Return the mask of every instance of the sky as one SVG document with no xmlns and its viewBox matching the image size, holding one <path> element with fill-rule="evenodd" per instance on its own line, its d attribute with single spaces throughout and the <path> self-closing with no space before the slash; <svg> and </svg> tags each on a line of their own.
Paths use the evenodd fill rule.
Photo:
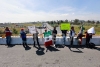
<svg viewBox="0 0 100 67">
<path fill-rule="evenodd" d="M 65 19 L 72 20 L 76 19 L 85 20 L 100 20 L 100 0 L 0 0 L 0 23 L 4 23 L 8 22 L 15 23 L 30 22 L 39 21 L 47 21 L 62 20 L 67 20 Z"/>
</svg>

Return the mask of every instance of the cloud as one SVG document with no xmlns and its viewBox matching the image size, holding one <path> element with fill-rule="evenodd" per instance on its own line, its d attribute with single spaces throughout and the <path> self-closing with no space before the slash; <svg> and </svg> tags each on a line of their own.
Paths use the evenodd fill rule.
<svg viewBox="0 0 100 67">
<path fill-rule="evenodd" d="M 73 16 L 75 13 L 72 13 Z"/>
<path fill-rule="evenodd" d="M 67 13 L 68 12 L 69 13 L 76 10 L 75 9 L 75 8 L 70 7 L 66 6 L 61 6 L 63 7 L 56 8 L 50 11 L 50 12 L 54 13 L 53 12 L 57 13 L 55 12 L 62 13 Z"/>
<path fill-rule="evenodd" d="M 11 0 L 10 1 L 12 2 L 6 1 L 4 0 L 5 1 L 1 0 L 3 1 L 0 1 L 0 13 L 6 13 L 10 14 L 8 13 L 12 14 L 19 13 L 17 14 L 24 13 L 30 13 L 32 11 L 30 10 L 25 9 L 25 5 L 22 4 L 18 1 L 13 0 L 15 1 Z"/>
<path fill-rule="evenodd" d="M 64 20 L 66 19 L 71 20 L 76 19 L 89 20 L 93 19 L 98 20 L 100 18 L 100 14 L 98 14 L 90 12 L 86 12 L 84 11 L 88 8 L 86 7 L 81 8 L 83 9 L 79 9 L 69 6 L 59 6 L 59 8 L 53 8 L 49 10 L 51 11 L 46 11 L 44 10 L 48 8 L 46 8 L 43 10 L 34 10 L 39 7 L 40 4 L 37 2 L 35 1 L 37 0 L 26 0 L 28 1 L 20 0 L 8 0 L 10 1 L 6 0 L 0 0 L 0 23 L 9 22 L 13 22 L 11 23 L 18 22 L 27 22 L 40 21 L 44 21 L 59 20 Z"/>
</svg>

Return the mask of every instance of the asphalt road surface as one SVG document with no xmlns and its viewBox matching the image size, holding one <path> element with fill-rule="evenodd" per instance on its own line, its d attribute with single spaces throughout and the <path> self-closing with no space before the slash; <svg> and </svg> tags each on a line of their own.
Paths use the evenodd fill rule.
<svg viewBox="0 0 100 67">
<path fill-rule="evenodd" d="M 25 50 L 22 45 L 18 45 L 8 48 L 8 47 L 4 45 L 0 45 L 0 67 L 100 67 L 100 47 L 96 48 L 98 49 L 93 49 L 83 48 L 85 49 L 79 48 L 71 48 L 71 50 L 67 47 L 62 48 L 58 48 L 50 47 L 49 50 L 46 51 L 46 49 L 43 45 L 41 49 L 34 48 L 32 45 L 28 45 L 30 46 L 30 49 L 28 48 Z"/>
</svg>

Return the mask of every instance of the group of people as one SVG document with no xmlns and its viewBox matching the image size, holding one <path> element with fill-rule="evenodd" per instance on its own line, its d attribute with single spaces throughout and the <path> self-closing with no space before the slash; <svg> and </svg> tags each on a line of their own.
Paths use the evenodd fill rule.
<svg viewBox="0 0 100 67">
<path fill-rule="evenodd" d="M 8 47 L 13 46 L 11 44 L 11 40 L 12 32 L 7 26 L 4 31 L 6 38 L 6 43 Z M 20 36 L 22 40 L 22 43 L 24 48 L 28 47 L 27 42 L 27 38 L 26 34 L 27 34 L 23 28 L 20 30 Z M 33 35 L 34 47 L 36 47 L 35 43 L 36 45 L 36 40 L 39 48 L 40 46 L 38 39 L 38 34 L 39 34 L 37 30 L 36 31 L 35 35 L 34 33 Z"/>
<path fill-rule="evenodd" d="M 86 31 L 84 36 L 83 31 L 83 27 L 80 27 L 80 30 L 77 35 L 74 29 L 74 26 L 72 26 L 70 31 L 69 32 L 66 30 L 61 30 L 62 32 L 62 34 L 64 42 L 65 43 L 66 34 L 68 33 L 70 38 L 70 45 L 73 46 L 73 40 L 76 34 L 78 43 L 77 44 L 82 47 L 82 37 L 86 37 L 86 43 L 85 43 L 87 48 L 88 46 L 89 48 L 89 44 L 91 37 L 92 39 L 92 33 L 89 33 Z"/>
<path fill-rule="evenodd" d="M 78 42 L 78 43 L 81 47 L 82 41 L 82 37 L 85 36 L 86 36 L 86 47 L 88 47 L 89 42 L 92 37 L 92 33 L 88 33 L 86 30 L 85 34 L 87 35 L 83 35 L 83 30 L 81 27 L 80 30 L 77 36 Z M 65 39 L 67 35 L 65 34 L 69 33 L 70 40 L 70 44 L 72 47 L 73 43 L 73 40 L 76 34 L 73 26 L 72 26 L 70 31 L 69 32 L 66 30 L 61 30 L 62 32 L 62 36 L 64 41 L 64 45 L 66 40 Z M 5 30 L 6 31 L 4 31 L 6 35 L 6 42 L 9 48 L 11 45 L 11 38 L 12 32 L 7 26 Z M 20 32 L 20 36 L 22 40 L 23 46 L 25 49 L 28 45 L 27 44 L 27 40 L 26 33 L 24 29 L 21 29 Z M 33 34 L 33 37 L 34 45 L 32 46 L 36 47 L 36 41 L 39 48 L 40 48 L 39 40 L 38 39 L 38 35 L 39 33 L 36 28 L 36 33 Z M 56 39 L 57 31 L 55 26 L 54 29 L 52 31 L 53 43 L 55 47 L 56 44 Z M 45 29 L 45 32 L 47 32 L 47 29 Z"/>
</svg>

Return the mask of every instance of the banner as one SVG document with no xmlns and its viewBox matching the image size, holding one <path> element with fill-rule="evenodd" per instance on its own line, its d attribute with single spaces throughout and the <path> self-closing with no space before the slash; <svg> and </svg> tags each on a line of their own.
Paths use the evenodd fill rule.
<svg viewBox="0 0 100 67">
<path fill-rule="evenodd" d="M 70 23 L 61 23 L 60 26 L 60 30 L 70 30 Z"/>
<path fill-rule="evenodd" d="M 90 30 L 89 28 L 87 32 L 90 33 L 95 34 L 95 30 L 94 27 L 91 27 Z"/>
<path fill-rule="evenodd" d="M 29 33 L 33 34 L 36 33 L 36 27 L 34 26 L 28 26 Z"/>
</svg>

